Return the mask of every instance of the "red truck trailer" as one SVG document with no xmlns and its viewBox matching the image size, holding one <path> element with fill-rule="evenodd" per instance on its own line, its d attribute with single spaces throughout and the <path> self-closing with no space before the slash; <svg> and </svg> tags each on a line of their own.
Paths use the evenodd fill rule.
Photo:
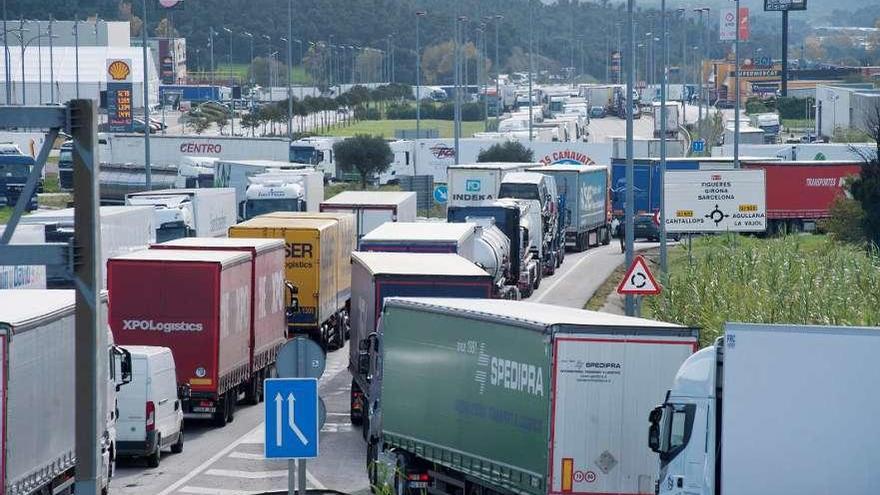
<svg viewBox="0 0 880 495">
<path fill-rule="evenodd" d="M 171 349 L 175 359 L 178 386 L 188 390 L 182 400 L 186 417 L 213 419 L 217 426 L 223 426 L 233 419 L 238 395 L 251 380 L 250 359 L 251 255 L 245 252 L 181 250 L 143 250 L 108 260 L 109 320 L 117 344 L 163 346 Z"/>
<path fill-rule="evenodd" d="M 815 230 L 817 220 L 830 216 L 829 209 L 835 198 L 844 194 L 844 184 L 847 177 L 858 175 L 861 169 L 861 162 L 849 161 L 831 161 L 827 162 L 807 161 L 770 162 L 752 161 L 742 161 L 742 169 L 764 169 L 766 178 L 766 192 L 768 233 L 810 231 Z"/>
<path fill-rule="evenodd" d="M 245 402 L 257 405 L 263 398 L 262 381 L 271 375 L 278 349 L 286 341 L 286 313 L 284 305 L 285 289 L 284 281 L 285 245 L 281 239 L 215 238 L 187 237 L 152 245 L 152 249 L 208 250 L 225 251 L 243 251 L 251 254 L 252 274 L 251 280 L 250 351 L 250 363 L 252 378 L 245 391 Z"/>
</svg>

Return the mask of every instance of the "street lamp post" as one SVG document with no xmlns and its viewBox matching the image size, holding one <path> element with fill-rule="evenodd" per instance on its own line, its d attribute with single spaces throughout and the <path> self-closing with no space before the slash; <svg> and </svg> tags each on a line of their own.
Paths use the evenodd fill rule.
<svg viewBox="0 0 880 495">
<path fill-rule="evenodd" d="M 661 161 L 660 165 L 661 171 L 661 192 L 659 196 L 660 250 L 660 257 L 661 273 L 665 281 L 667 270 L 667 255 L 665 213 L 665 177 L 667 162 L 667 97 L 668 51 L 668 37 L 666 11 L 666 0 L 661 0 L 661 37 L 663 41 L 662 48 L 662 66 L 660 87 L 661 97 L 661 124 L 660 129 Z"/>
<path fill-rule="evenodd" d="M 500 115 L 503 104 L 503 100 L 500 93 L 500 68 L 499 45 L 499 30 L 500 24 L 504 17 L 503 15 L 497 14 L 494 16 L 495 24 L 495 71 L 496 101 L 496 132 L 500 121 Z"/>
<path fill-rule="evenodd" d="M 78 14 L 74 22 L 74 30 L 73 28 L 75 43 L 75 90 L 76 98 L 79 100 L 80 96 L 79 65 L 79 32 L 78 25 L 79 23 Z M 146 44 L 146 36 L 144 35 L 144 40 L 144 44 Z M 149 168 L 149 165 L 146 167 Z M 149 174 L 146 176 L 149 177 Z"/>
<path fill-rule="evenodd" d="M 229 42 L 228 65 L 230 72 L 230 87 L 234 88 L 235 83 L 232 68 L 232 61 L 234 41 L 234 32 L 230 29 L 226 27 L 222 27 L 229 35 Z M 230 136 L 234 136 L 235 104 L 234 95 L 230 95 Z"/>
<path fill-rule="evenodd" d="M 421 96 L 420 90 L 421 80 L 421 71 L 420 67 L 421 63 L 420 38 L 420 19 L 426 15 L 427 11 L 418 11 L 415 13 L 416 17 L 416 77 L 416 126 L 415 147 L 416 151 L 413 156 L 413 163 L 414 175 L 417 175 L 417 162 L 420 134 L 420 118 Z"/>
<path fill-rule="evenodd" d="M 293 0 L 288 0 L 288 29 L 286 41 L 287 41 L 287 67 L 286 71 L 287 87 L 287 98 L 288 102 L 287 109 L 287 128 L 288 140 L 292 142 L 293 95 L 292 97 L 292 75 L 291 73 L 293 68 L 292 61 L 292 22 Z"/>
<path fill-rule="evenodd" d="M 528 0 L 528 19 L 529 23 L 528 34 L 529 51 L 528 64 L 528 88 L 529 110 L 529 121 L 528 125 L 529 135 L 529 142 L 533 141 L 533 66 L 534 62 L 533 57 L 534 42 L 533 37 L 533 17 L 532 0 Z"/>
<path fill-rule="evenodd" d="M 625 217 L 625 257 L 627 266 L 631 266 L 633 261 L 634 209 L 634 153 L 633 100 L 635 57 L 634 0 L 627 0 L 627 50 L 628 54 L 626 58 L 627 62 L 626 103 L 627 107 L 626 116 L 626 162 Z M 625 299 L 625 311 L 628 316 L 632 316 L 636 313 L 633 295 L 627 295 Z"/>
<path fill-rule="evenodd" d="M 145 175 L 145 186 L 147 190 L 151 190 L 152 186 L 151 173 L 150 138 L 149 97 L 149 92 L 147 32 L 148 21 L 147 14 L 147 0 L 142 0 L 142 6 L 143 12 L 141 32 L 142 38 L 142 55 L 143 85 L 144 126 L 144 143 Z M 79 98 L 78 83 L 78 69 L 77 72 L 77 98 Z"/>
<path fill-rule="evenodd" d="M 254 81 L 255 83 L 254 74 L 254 67 L 253 63 L 254 59 L 254 36 L 251 32 L 243 31 L 242 35 L 249 38 L 250 46 L 249 76 L 250 93 L 251 105 L 250 104 L 251 110 L 249 111 L 253 111 L 254 105 Z M 254 135 L 254 127 L 251 127 L 252 133 L 252 138 Z"/>
<path fill-rule="evenodd" d="M 734 168 L 739 170 L 740 166 L 739 154 L 740 132 L 740 114 L 741 102 L 740 79 L 740 28 L 741 24 L 740 11 L 740 0 L 735 0 L 736 18 L 735 55 L 735 111 L 734 134 Z"/>
<path fill-rule="evenodd" d="M 50 97 L 51 103 L 55 104 L 54 77 L 54 47 L 53 38 L 57 37 L 53 33 L 53 29 L 54 19 L 51 14 L 48 22 L 49 42 L 50 71 Z"/>
<path fill-rule="evenodd" d="M 10 59 L 7 35 L 8 35 L 7 20 L 7 15 L 6 0 L 3 0 L 2 9 L 3 18 L 4 58 L 5 80 L 6 106 L 11 104 L 11 84 Z"/>
</svg>

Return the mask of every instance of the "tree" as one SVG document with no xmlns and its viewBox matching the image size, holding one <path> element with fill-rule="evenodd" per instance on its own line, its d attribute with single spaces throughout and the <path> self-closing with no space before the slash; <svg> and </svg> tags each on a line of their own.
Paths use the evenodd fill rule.
<svg viewBox="0 0 880 495">
<path fill-rule="evenodd" d="M 853 198 L 859 202 L 864 212 L 862 227 L 868 242 L 876 248 L 880 248 L 880 104 L 876 104 L 871 108 L 866 110 L 864 120 L 870 136 L 877 144 L 877 151 L 871 156 L 865 156 L 861 172 L 858 178 L 853 181 L 851 188 Z"/>
<path fill-rule="evenodd" d="M 518 141 L 508 141 L 503 143 L 494 144 L 490 148 L 480 151 L 477 160 L 479 162 L 514 162 L 523 163 L 534 162 L 534 154 L 532 150 L 526 147 Z"/>
<path fill-rule="evenodd" d="M 175 38 L 179 36 L 178 31 L 172 27 L 170 20 L 166 17 L 161 20 L 158 24 L 154 31 L 155 36 L 161 38 Z"/>
<path fill-rule="evenodd" d="M 357 172 L 361 177 L 361 188 L 366 189 L 368 180 L 371 176 L 380 174 L 388 169 L 394 158 L 392 150 L 386 141 L 380 136 L 372 136 L 364 134 L 360 134 L 334 144 L 333 150 L 336 156 L 337 164 L 346 172 Z"/>
</svg>

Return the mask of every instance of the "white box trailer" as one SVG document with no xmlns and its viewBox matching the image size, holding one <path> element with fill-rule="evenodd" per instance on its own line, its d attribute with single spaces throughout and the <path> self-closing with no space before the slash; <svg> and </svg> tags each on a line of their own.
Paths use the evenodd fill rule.
<svg viewBox="0 0 880 495">
<path fill-rule="evenodd" d="M 290 160 L 290 141 L 285 138 L 261 138 L 196 135 L 150 135 L 151 162 L 155 165 L 177 165 L 181 163 L 184 156 L 193 156 L 212 157 L 230 160 L 274 160 L 286 162 Z M 99 137 L 101 162 L 110 163 L 128 163 L 144 165 L 144 138 L 142 134 L 126 134 L 100 133 Z"/>
<path fill-rule="evenodd" d="M 420 139 L 415 147 L 415 166 L 417 175 L 433 175 L 435 182 L 448 183 L 447 168 L 456 164 L 456 152 L 454 139 Z M 464 138 L 459 140 L 459 158 L 458 163 L 476 163 L 480 152 L 491 147 L 492 145 L 505 142 L 507 138 L 496 137 L 483 139 L 473 138 Z"/>
<path fill-rule="evenodd" d="M 287 161 L 269 160 L 231 160 L 221 159 L 214 164 L 214 175 L 213 188 L 233 188 L 235 192 L 235 203 L 238 212 L 246 199 L 246 193 L 250 177 L 260 174 L 277 171 L 311 169 L 310 165 L 300 164 L 294 164 Z"/>
<path fill-rule="evenodd" d="M 75 345 L 75 299 L 73 290 L 0 290 L 0 375 L 0 453 L 0 493 L 22 495 L 49 493 L 66 493 L 73 488 L 75 461 L 75 378 L 77 371 L 73 349 Z M 102 466 L 99 487 L 109 486 L 110 448 L 115 439 L 115 420 L 109 420 L 106 404 L 102 401 L 94 407 L 111 422 L 103 424 L 106 441 L 102 447 Z M 116 377 L 116 367 L 110 363 L 107 352 L 98 352 L 98 376 Z M 104 297 L 99 320 L 101 331 L 107 332 L 107 305 Z M 116 378 L 106 386 L 107 401 L 115 401 Z"/>
<path fill-rule="evenodd" d="M 46 289 L 46 265 L 0 265 L 0 289 Z M 23 225 L 19 224 L 16 228 L 10 241 L 10 245 L 23 244 L 44 244 L 46 239 L 45 227 L 41 225 Z M 6 225 L 0 225 L 0 235 L 5 231 Z"/>
<path fill-rule="evenodd" d="M 507 173 L 524 171 L 528 168 L 540 166 L 540 163 L 473 163 L 452 166 L 448 167 L 448 206 L 475 206 L 498 199 L 498 195 L 503 178 Z"/>
<path fill-rule="evenodd" d="M 228 228 L 237 222 L 237 215 L 235 199 L 235 190 L 231 188 L 206 188 L 202 189 L 171 189 L 133 193 L 126 195 L 126 205 L 150 205 L 154 207 L 156 240 L 162 242 L 181 237 L 226 237 Z"/>
<path fill-rule="evenodd" d="M 455 253 L 471 261 L 475 261 L 475 251 L 477 224 L 473 223 L 418 222 L 386 222 L 365 235 L 359 240 L 358 251 L 438 253 Z"/>
<path fill-rule="evenodd" d="M 320 212 L 347 213 L 354 214 L 356 227 L 356 239 L 359 239 L 377 227 L 387 222 L 415 222 L 417 214 L 417 202 L 416 193 L 412 192 L 382 191 L 345 191 L 321 203 Z"/>
<path fill-rule="evenodd" d="M 741 495 L 766 494 L 792 495 L 809 494 L 862 495 L 880 493 L 880 429 L 876 426 L 880 411 L 880 396 L 874 392 L 880 379 L 877 357 L 880 352 L 880 328 L 832 327 L 727 323 L 723 337 L 690 357 L 680 368 L 663 405 L 650 412 L 652 447 L 661 453 L 659 494 Z"/>
<path fill-rule="evenodd" d="M 150 206 L 101 206 L 99 212 L 101 224 L 101 255 L 103 287 L 106 288 L 106 263 L 109 258 L 147 249 L 150 245 L 156 242 L 156 229 L 154 225 L 154 209 Z M 46 242 L 65 242 L 73 236 L 74 224 L 72 207 L 67 209 L 39 211 L 22 217 L 17 231 L 26 226 L 37 225 L 43 228 Z M 64 267 L 51 265 L 45 268 L 47 288 L 63 289 L 74 288 L 72 276 Z"/>
</svg>

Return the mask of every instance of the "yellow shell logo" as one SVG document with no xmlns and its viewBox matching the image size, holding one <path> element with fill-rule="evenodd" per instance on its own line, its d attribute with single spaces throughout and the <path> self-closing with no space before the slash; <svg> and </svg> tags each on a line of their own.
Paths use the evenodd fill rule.
<svg viewBox="0 0 880 495">
<path fill-rule="evenodd" d="M 128 64 L 122 61 L 117 60 L 110 64 L 108 68 L 108 72 L 113 80 L 123 80 L 127 79 L 130 73 L 130 68 Z"/>
</svg>

